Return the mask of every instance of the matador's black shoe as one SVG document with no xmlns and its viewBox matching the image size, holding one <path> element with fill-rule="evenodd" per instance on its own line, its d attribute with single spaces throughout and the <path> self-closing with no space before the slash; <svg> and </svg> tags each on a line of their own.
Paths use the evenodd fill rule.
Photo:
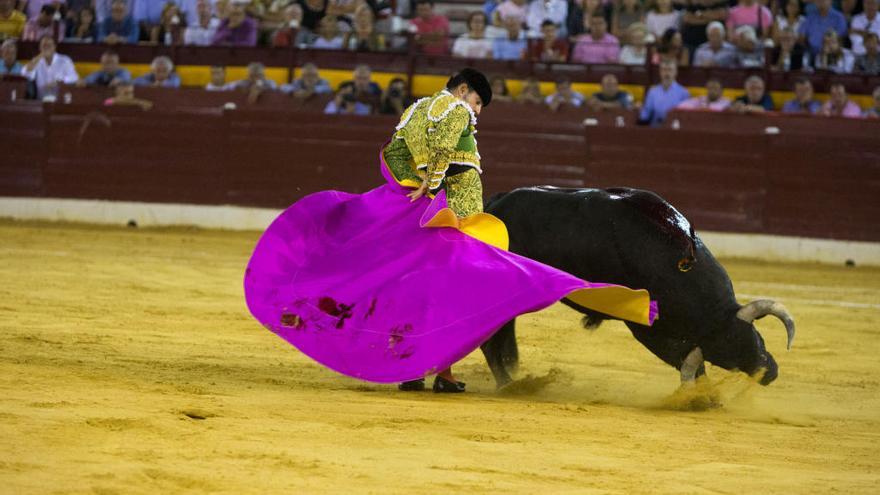
<svg viewBox="0 0 880 495">
<path fill-rule="evenodd" d="M 433 385 L 433 392 L 438 393 L 460 393 L 465 392 L 465 388 L 466 384 L 463 382 L 452 382 L 438 375 L 435 378 Z"/>
<path fill-rule="evenodd" d="M 401 391 L 424 391 L 426 387 L 424 378 L 403 382 L 398 384 L 398 389 Z"/>
</svg>

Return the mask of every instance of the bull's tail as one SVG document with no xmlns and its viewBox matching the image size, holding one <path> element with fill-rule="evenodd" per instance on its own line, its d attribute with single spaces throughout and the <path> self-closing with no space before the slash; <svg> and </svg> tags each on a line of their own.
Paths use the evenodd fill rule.
<svg viewBox="0 0 880 495">
<path fill-rule="evenodd" d="M 560 302 L 583 314 L 582 323 L 585 329 L 593 331 L 597 329 L 606 319 L 616 319 L 607 315 L 584 307 L 564 297 Z"/>
</svg>

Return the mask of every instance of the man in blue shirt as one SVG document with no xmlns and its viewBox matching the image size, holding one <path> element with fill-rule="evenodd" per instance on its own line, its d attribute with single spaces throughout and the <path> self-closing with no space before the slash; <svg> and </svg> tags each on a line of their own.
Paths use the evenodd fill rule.
<svg viewBox="0 0 880 495">
<path fill-rule="evenodd" d="M 676 82 L 677 68 L 675 61 L 663 61 L 660 66 L 660 83 L 650 88 L 639 116 L 639 122 L 653 126 L 659 126 L 665 118 L 668 112 L 690 97 L 688 90 Z"/>
<path fill-rule="evenodd" d="M 341 84 L 337 91 L 336 97 L 325 106 L 324 114 L 350 115 L 370 115 L 372 112 L 372 106 L 357 101 L 355 94 L 355 85 L 353 81 L 348 81 Z"/>
<path fill-rule="evenodd" d="M 824 34 L 831 28 L 838 34 L 839 38 L 844 39 L 847 33 L 847 22 L 844 15 L 831 7 L 832 0 L 816 0 L 816 9 L 808 14 L 799 28 L 799 34 L 801 38 L 801 42 L 807 45 L 813 57 L 820 52 L 822 48 Z"/>
<path fill-rule="evenodd" d="M 125 0 L 114 0 L 111 6 L 110 16 L 98 25 L 98 42 L 102 42 L 110 44 L 124 43 L 137 44 L 139 37 L 139 27 L 132 17 L 128 15 L 128 8 Z"/>
<path fill-rule="evenodd" d="M 6 39 L 0 47 L 0 75 L 22 75 L 23 65 L 17 61 L 17 46 L 15 40 L 11 39 Z"/>
<path fill-rule="evenodd" d="M 115 52 L 109 51 L 101 55 L 101 69 L 91 74 L 84 78 L 83 83 L 90 86 L 97 86 L 114 87 L 119 84 L 131 82 L 131 77 L 129 71 L 119 66 L 119 56 Z"/>
<path fill-rule="evenodd" d="M 821 108 L 821 103 L 813 98 L 813 87 L 811 81 L 807 78 L 799 78 L 795 84 L 795 98 L 785 103 L 782 109 L 782 113 L 797 113 L 816 114 Z"/>
<path fill-rule="evenodd" d="M 527 48 L 527 43 L 522 35 L 521 30 L 520 20 L 514 17 L 509 17 L 504 22 L 508 34 L 507 38 L 498 38 L 493 41 L 493 59 L 500 60 L 521 60 Z"/>
</svg>

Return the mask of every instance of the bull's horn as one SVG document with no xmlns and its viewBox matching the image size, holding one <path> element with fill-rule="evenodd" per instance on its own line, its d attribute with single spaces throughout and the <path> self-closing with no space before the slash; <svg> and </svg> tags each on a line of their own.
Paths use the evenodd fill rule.
<svg viewBox="0 0 880 495">
<path fill-rule="evenodd" d="M 737 313 L 738 318 L 748 323 L 752 323 L 756 320 L 768 315 L 772 315 L 777 317 L 784 323 L 787 334 L 787 349 L 790 349 L 795 336 L 795 324 L 793 319 L 784 306 L 780 303 L 766 299 L 761 300 L 756 300 L 742 307 Z"/>
<path fill-rule="evenodd" d="M 703 355 L 700 347 L 695 347 L 684 360 L 680 369 L 681 382 L 684 384 L 688 383 L 692 383 L 695 381 L 697 372 L 704 361 Z"/>
</svg>

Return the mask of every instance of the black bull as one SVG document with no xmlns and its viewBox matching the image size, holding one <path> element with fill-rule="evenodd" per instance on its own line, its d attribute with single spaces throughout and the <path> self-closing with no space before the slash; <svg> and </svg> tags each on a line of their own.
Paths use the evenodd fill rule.
<svg viewBox="0 0 880 495">
<path fill-rule="evenodd" d="M 737 303 L 729 276 L 696 234 L 688 220 L 666 201 L 651 192 L 629 188 L 597 189 L 562 189 L 547 187 L 531 187 L 497 195 L 489 200 L 485 210 L 504 221 L 510 233 L 510 251 L 555 267 L 589 281 L 621 284 L 633 288 L 646 288 L 659 307 L 659 318 L 652 327 L 626 322 L 634 337 L 663 361 L 679 370 L 684 383 L 690 382 L 705 372 L 704 360 L 728 370 L 738 370 L 755 377 L 764 385 L 771 383 L 778 375 L 777 365 L 753 324 L 754 320 L 770 315 L 780 318 L 786 326 L 789 348 L 795 333 L 794 321 L 781 304 L 768 300 L 758 300 L 744 306 Z M 511 381 L 510 373 L 517 365 L 518 355 L 515 337 L 515 319 L 505 325 L 481 347 L 499 387 Z M 565 304 L 584 314 L 584 325 L 593 328 L 609 317 L 563 299 Z"/>
</svg>

